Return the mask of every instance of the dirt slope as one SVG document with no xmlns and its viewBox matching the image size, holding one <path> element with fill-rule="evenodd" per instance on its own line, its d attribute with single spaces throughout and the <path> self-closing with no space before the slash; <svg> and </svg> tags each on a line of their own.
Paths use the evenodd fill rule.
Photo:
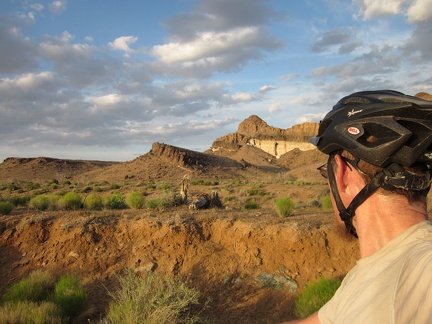
<svg viewBox="0 0 432 324">
<path fill-rule="evenodd" d="M 179 275 L 192 286 L 199 288 L 204 297 L 211 297 L 213 307 L 205 312 L 218 323 L 273 323 L 292 318 L 293 297 L 307 282 L 322 277 L 342 277 L 352 265 L 357 255 L 355 243 L 344 244 L 330 229 L 330 214 L 311 215 L 294 217 L 286 220 L 264 212 L 240 212 L 227 214 L 212 210 L 195 212 L 184 209 L 164 213 L 163 215 L 143 211 L 103 212 L 63 212 L 25 213 L 20 215 L 0 217 L 0 270 L 2 274 L 0 293 L 4 293 L 6 287 L 34 269 L 43 268 L 57 274 L 71 272 L 81 274 L 90 293 L 90 304 L 85 314 L 77 322 L 102 319 L 108 302 L 106 287 L 114 287 L 114 273 L 130 268 L 140 271 L 151 269 L 169 274 Z"/>
</svg>

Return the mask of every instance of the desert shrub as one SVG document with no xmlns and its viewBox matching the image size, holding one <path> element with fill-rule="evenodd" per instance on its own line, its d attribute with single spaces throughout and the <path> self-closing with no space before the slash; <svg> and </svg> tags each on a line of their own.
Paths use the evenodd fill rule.
<svg viewBox="0 0 432 324">
<path fill-rule="evenodd" d="M 107 318 L 110 323 L 185 323 L 196 323 L 200 320 L 198 316 L 192 314 L 192 307 L 198 305 L 199 292 L 193 289 L 188 288 L 185 284 L 177 280 L 159 275 L 155 273 L 150 272 L 143 276 L 137 276 L 130 270 L 123 275 L 119 277 L 120 287 L 118 291 L 109 293 L 112 298 L 109 307 Z"/>
<path fill-rule="evenodd" d="M 30 181 L 24 184 L 24 188 L 27 190 L 34 190 L 42 188 L 40 187 L 42 186 L 38 183 L 35 183 Z"/>
<path fill-rule="evenodd" d="M 68 210 L 75 210 L 81 208 L 81 204 L 82 204 L 80 195 L 75 192 L 68 192 L 63 196 L 59 198 L 58 204 L 60 208 Z"/>
<path fill-rule="evenodd" d="M 13 203 L 9 201 L 0 201 L 0 214 L 7 215 L 11 214 L 12 211 L 14 207 Z"/>
<path fill-rule="evenodd" d="M 110 195 L 105 198 L 105 202 L 104 204 L 107 209 L 126 209 L 128 206 L 124 197 L 124 196 L 118 193 L 114 194 L 112 194 Z"/>
<path fill-rule="evenodd" d="M 150 199 L 145 202 L 145 204 L 146 208 L 154 210 L 155 209 L 159 208 L 160 204 L 160 200 L 158 199 Z"/>
<path fill-rule="evenodd" d="M 6 291 L 2 298 L 3 302 L 9 302 L 14 303 L 27 301 L 30 302 L 38 302 L 43 300 L 47 298 L 49 293 L 50 289 L 52 289 L 54 284 L 54 280 L 51 274 L 45 271 L 41 270 L 34 270 L 29 276 L 14 284 Z"/>
<path fill-rule="evenodd" d="M 156 210 L 154 209 L 159 209 L 168 208 L 174 206 L 175 206 L 176 202 L 175 201 L 174 196 L 167 194 L 161 197 L 148 200 L 145 203 L 146 208 Z"/>
<path fill-rule="evenodd" d="M 81 192 L 86 193 L 87 193 L 93 190 L 93 187 L 89 186 L 84 187 L 81 191 Z"/>
<path fill-rule="evenodd" d="M 102 210 L 104 205 L 102 197 L 99 195 L 90 195 L 86 197 L 84 201 L 84 207 L 91 210 Z"/>
<path fill-rule="evenodd" d="M 137 191 L 132 191 L 134 192 L 129 193 L 126 198 L 126 201 L 129 207 L 135 209 L 141 209 L 144 205 L 145 202 L 143 194 Z"/>
<path fill-rule="evenodd" d="M 29 205 L 32 208 L 34 208 L 40 211 L 42 211 L 46 210 L 49 206 L 49 200 L 47 195 L 38 195 L 30 200 Z"/>
<path fill-rule="evenodd" d="M 295 301 L 295 312 L 296 316 L 300 318 L 304 318 L 310 315 L 319 309 L 332 298 L 334 294 L 339 287 L 341 283 L 339 280 L 328 278 L 321 278 L 317 280 L 317 281 L 306 286 L 302 292 L 298 295 Z"/>
<path fill-rule="evenodd" d="M 111 184 L 110 189 L 113 190 L 117 190 L 121 188 L 121 186 L 117 184 Z"/>
<path fill-rule="evenodd" d="M 87 294 L 81 284 L 79 276 L 68 274 L 60 277 L 60 278 L 56 283 L 54 289 L 54 293 L 51 298 L 54 303 L 60 307 L 64 315 L 70 318 L 75 317 L 81 313 L 85 309 L 87 302 Z"/>
<path fill-rule="evenodd" d="M 248 199 L 246 202 L 244 207 L 246 210 L 257 209 L 259 208 L 259 206 L 258 202 L 253 199 Z"/>
<path fill-rule="evenodd" d="M 293 211 L 294 207 L 294 205 L 293 201 L 289 198 L 278 198 L 280 199 L 276 199 L 275 204 L 277 213 L 282 217 L 287 217 L 291 215 Z"/>
<path fill-rule="evenodd" d="M 59 201 L 62 196 L 58 194 L 49 194 L 48 196 L 47 194 L 48 202 L 48 209 L 53 210 L 54 210 L 58 209 L 59 205 Z"/>
<path fill-rule="evenodd" d="M 2 307 L 0 307 L 0 323 L 17 323 L 40 324 L 61 324 L 63 321 L 61 311 L 58 306 L 51 302 L 44 302 L 38 303 L 23 301 L 25 302 L 11 303 L 7 303 Z"/>
<path fill-rule="evenodd" d="M 156 186 L 157 189 L 161 189 L 161 190 L 165 191 L 169 190 L 170 187 L 168 183 L 164 182 L 160 182 L 162 183 L 158 183 Z"/>
<path fill-rule="evenodd" d="M 7 199 L 15 206 L 27 206 L 32 197 L 28 196 L 14 196 Z"/>
<path fill-rule="evenodd" d="M 322 208 L 326 210 L 328 210 L 332 209 L 332 204 L 330 196 L 326 195 L 327 196 L 322 197 L 320 201 L 321 205 Z"/>
</svg>

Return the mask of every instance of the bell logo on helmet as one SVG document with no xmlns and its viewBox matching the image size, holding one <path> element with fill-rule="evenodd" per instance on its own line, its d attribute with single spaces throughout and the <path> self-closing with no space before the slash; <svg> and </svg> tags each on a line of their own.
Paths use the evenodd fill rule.
<svg viewBox="0 0 432 324">
<path fill-rule="evenodd" d="M 356 111 L 353 109 L 347 113 L 347 117 L 350 117 L 354 115 L 363 111 L 362 109 L 360 110 L 356 110 Z"/>
<path fill-rule="evenodd" d="M 348 132 L 353 135 L 357 135 L 361 132 L 360 131 L 357 127 L 354 127 L 352 126 L 348 128 Z"/>
</svg>

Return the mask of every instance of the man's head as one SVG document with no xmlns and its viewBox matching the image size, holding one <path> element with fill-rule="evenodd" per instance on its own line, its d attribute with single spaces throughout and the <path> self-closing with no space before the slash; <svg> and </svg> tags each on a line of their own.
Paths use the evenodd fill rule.
<svg viewBox="0 0 432 324">
<path fill-rule="evenodd" d="M 333 164 L 334 156 L 339 155 L 348 166 L 357 170 L 365 179 L 365 186 L 346 208 L 341 199 L 336 184 L 333 167 L 328 166 L 329 182 L 333 196 L 341 217 L 350 233 L 356 236 L 356 231 L 351 221 L 357 207 L 378 189 L 403 194 L 410 200 L 423 199 L 430 187 L 430 166 L 432 162 L 432 102 L 400 93 L 395 91 L 383 90 L 381 91 L 367 91 L 354 93 L 341 99 L 325 117 L 320 124 L 318 135 L 310 139 L 311 143 L 317 146 L 319 150 L 329 155 L 329 164 Z"/>
</svg>

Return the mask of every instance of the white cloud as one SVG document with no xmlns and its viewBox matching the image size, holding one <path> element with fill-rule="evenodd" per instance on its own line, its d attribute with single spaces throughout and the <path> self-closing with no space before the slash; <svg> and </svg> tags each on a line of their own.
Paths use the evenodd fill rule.
<svg viewBox="0 0 432 324">
<path fill-rule="evenodd" d="M 49 6 L 50 10 L 54 13 L 57 14 L 61 13 L 65 10 L 67 5 L 67 1 L 65 0 L 57 0 L 52 2 L 51 2 Z"/>
<path fill-rule="evenodd" d="M 409 8 L 407 13 L 408 17 L 408 21 L 412 23 L 419 22 L 427 21 L 432 19 L 432 0 L 416 0 Z"/>
<path fill-rule="evenodd" d="M 134 36 L 124 36 L 117 38 L 112 42 L 111 41 L 108 45 L 115 50 L 123 51 L 127 53 L 129 53 L 133 51 L 130 47 L 131 44 L 133 44 L 138 41 L 138 37 Z"/>
<path fill-rule="evenodd" d="M 408 0 L 361 0 L 363 6 L 362 10 L 362 14 L 365 19 L 373 19 L 378 17 L 391 15 L 395 15 L 400 13 L 402 4 Z"/>
<path fill-rule="evenodd" d="M 262 86 L 259 90 L 259 93 L 263 93 L 273 90 L 277 89 L 276 88 L 272 86 L 268 85 L 266 85 Z"/>
<path fill-rule="evenodd" d="M 260 37 L 260 33 L 258 27 L 246 27 L 234 29 L 228 32 L 206 32 L 198 33 L 196 38 L 192 41 L 185 43 L 170 43 L 162 45 L 158 45 L 153 48 L 152 54 L 164 63 L 170 64 L 180 62 L 191 61 L 218 56 L 234 47 L 253 46 Z"/>
<path fill-rule="evenodd" d="M 358 16 L 362 16 L 366 20 L 370 20 L 381 17 L 396 15 L 405 15 L 409 23 L 415 23 L 430 20 L 432 17 L 432 0 L 360 0 L 361 9 Z"/>
<path fill-rule="evenodd" d="M 273 103 L 269 106 L 268 111 L 271 113 L 276 113 L 280 111 L 282 107 L 282 104 L 280 103 Z"/>
</svg>

